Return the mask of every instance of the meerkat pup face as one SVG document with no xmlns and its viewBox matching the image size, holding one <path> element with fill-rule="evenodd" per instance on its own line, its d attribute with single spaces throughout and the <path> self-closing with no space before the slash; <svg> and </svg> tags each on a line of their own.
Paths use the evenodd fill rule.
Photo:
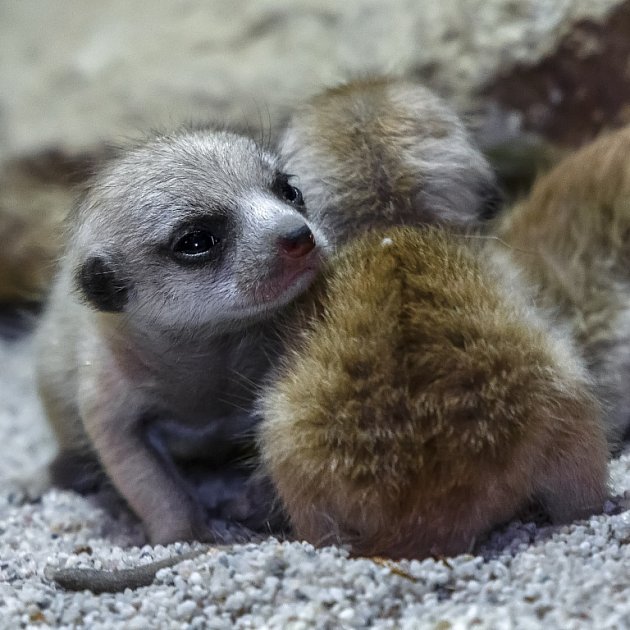
<svg viewBox="0 0 630 630">
<path fill-rule="evenodd" d="M 302 194 L 279 169 L 276 158 L 251 140 L 231 133 L 198 131 L 154 139 L 110 165 L 84 198 L 75 215 L 74 262 L 76 284 L 93 307 L 105 311 L 124 311 L 131 317 L 170 327 L 214 324 L 231 328 L 256 320 L 281 307 L 306 288 L 315 275 L 326 246 L 325 239 L 307 222 Z"/>
<path fill-rule="evenodd" d="M 392 78 L 375 78 L 355 81 L 328 90 L 314 97 L 294 113 L 280 141 L 280 149 L 287 171 L 296 175 L 296 181 L 302 190 L 313 221 L 321 225 L 331 242 L 344 242 L 363 230 L 394 225 L 445 224 L 460 227 L 474 226 L 493 216 L 502 202 L 494 173 L 478 148 L 474 146 L 462 122 L 451 108 L 431 91 L 418 83 Z"/>
</svg>

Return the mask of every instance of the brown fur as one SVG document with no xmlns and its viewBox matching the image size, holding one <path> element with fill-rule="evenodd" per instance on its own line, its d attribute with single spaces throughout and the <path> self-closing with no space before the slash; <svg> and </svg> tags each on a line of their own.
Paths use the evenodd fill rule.
<svg viewBox="0 0 630 630">
<path fill-rule="evenodd" d="M 0 180 L 0 303 L 15 303 L 41 300 L 49 286 L 55 270 L 55 263 L 61 249 L 61 222 L 73 195 L 69 187 L 42 182 L 35 178 L 27 176 L 11 168 L 8 173 L 3 174 Z"/>
<path fill-rule="evenodd" d="M 482 154 L 472 143 L 461 121 L 445 102 L 425 87 L 415 82 L 393 78 L 373 78 L 353 81 L 316 95 L 294 113 L 279 144 L 287 172 L 296 175 L 295 182 L 303 192 L 310 218 L 324 230 L 330 242 L 341 244 L 366 229 L 433 223 L 475 227 L 494 214 L 500 199 L 494 174 Z"/>
<path fill-rule="evenodd" d="M 385 235 L 366 236 L 331 262 L 309 302 L 300 304 L 288 329 L 291 349 L 263 397 L 262 455 L 298 535 L 315 544 L 349 543 L 354 554 L 420 557 L 433 553 L 455 553 L 467 551 L 481 533 L 513 516 L 532 499 L 540 499 L 555 520 L 564 521 L 601 509 L 606 491 L 606 447 L 596 402 L 589 394 L 589 381 L 564 340 L 548 330 L 542 319 L 491 271 L 493 263 L 475 242 L 433 229 L 396 229 Z"/>
<path fill-rule="evenodd" d="M 599 397 L 607 407 L 606 419 L 609 435 L 612 439 L 618 438 L 630 423 L 630 245 L 630 126 L 620 131 L 606 135 L 568 157 L 549 173 L 538 180 L 529 197 L 500 220 L 496 233 L 512 248 L 511 255 L 539 290 L 538 299 L 544 306 L 554 308 L 556 316 L 569 323 L 577 344 L 596 380 Z"/>
<path fill-rule="evenodd" d="M 49 226 L 36 221 L 9 213 L 0 213 L 0 242 L 2 246 L 0 252 L 0 303 L 13 303 L 39 299 L 45 287 L 49 284 L 54 267 L 53 261 L 58 248 L 59 239 L 52 234 Z"/>
</svg>

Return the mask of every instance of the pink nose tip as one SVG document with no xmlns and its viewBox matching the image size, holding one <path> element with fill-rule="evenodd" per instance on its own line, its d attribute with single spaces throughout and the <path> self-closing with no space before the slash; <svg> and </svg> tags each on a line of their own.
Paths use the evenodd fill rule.
<svg viewBox="0 0 630 630">
<path fill-rule="evenodd" d="M 312 251 L 315 246 L 315 239 L 310 229 L 305 225 L 278 238 L 278 244 L 282 253 L 291 258 L 300 258 Z"/>
</svg>

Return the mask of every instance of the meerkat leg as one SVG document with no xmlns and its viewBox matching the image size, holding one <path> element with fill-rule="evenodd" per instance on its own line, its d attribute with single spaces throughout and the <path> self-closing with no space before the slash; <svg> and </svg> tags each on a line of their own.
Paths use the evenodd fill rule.
<svg viewBox="0 0 630 630">
<path fill-rule="evenodd" d="M 114 484 L 146 526 L 152 544 L 166 544 L 179 540 L 200 540 L 206 537 L 205 526 L 202 509 L 190 495 L 188 490 L 178 477 L 172 474 L 172 470 L 164 465 L 163 459 L 134 428 L 126 429 L 115 424 L 123 418 L 114 416 L 114 410 L 101 406 L 89 419 L 90 424 L 98 425 L 91 434 L 104 466 Z"/>
<path fill-rule="evenodd" d="M 144 524 L 152 544 L 166 544 L 179 540 L 200 540 L 208 537 L 202 508 L 189 493 L 185 485 L 163 461 L 163 454 L 153 447 L 141 427 L 144 402 L 128 386 L 122 378 L 118 379 L 110 374 L 93 381 L 81 397 L 85 401 L 82 412 L 86 429 L 106 471 L 115 486 Z M 100 383 L 98 389 L 93 388 L 96 382 Z"/>
</svg>

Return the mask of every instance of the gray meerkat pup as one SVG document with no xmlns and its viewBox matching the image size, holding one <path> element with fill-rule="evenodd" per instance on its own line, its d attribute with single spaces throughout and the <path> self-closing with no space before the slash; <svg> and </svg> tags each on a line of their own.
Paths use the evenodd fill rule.
<svg viewBox="0 0 630 630">
<path fill-rule="evenodd" d="M 255 387 L 279 348 L 273 317 L 311 283 L 327 250 L 326 238 L 305 218 L 302 195 L 281 169 L 277 157 L 249 139 L 227 131 L 193 130 L 153 138 L 109 163 L 87 189 L 69 219 L 66 249 L 39 332 L 38 380 L 40 395 L 60 448 L 50 472 L 61 485 L 82 486 L 81 469 L 86 453 L 95 452 L 111 481 L 145 525 L 152 543 L 209 538 L 203 508 L 174 466 L 173 459 L 201 456 L 211 463 L 220 463 L 225 453 L 256 421 L 250 409 Z"/>
<path fill-rule="evenodd" d="M 332 242 L 343 243 L 361 230 L 402 224 L 411 225 L 438 223 L 456 226 L 460 229 L 478 226 L 496 213 L 502 201 L 495 175 L 481 152 L 473 144 L 461 120 L 445 102 L 424 86 L 411 81 L 394 78 L 372 78 L 353 81 L 325 91 L 311 98 L 294 113 L 280 139 L 279 146 L 287 171 L 296 175 L 296 183 L 303 192 L 310 218 L 321 227 Z"/>
<path fill-rule="evenodd" d="M 553 309 L 556 318 L 567 323 L 578 347 L 595 379 L 597 393 L 605 408 L 604 418 L 611 443 L 616 444 L 630 426 L 630 266 L 630 126 L 614 132 L 606 134 L 562 160 L 555 168 L 537 180 L 529 196 L 497 219 L 496 234 L 511 247 L 510 256 L 519 266 L 532 284 L 538 288 L 536 299 L 544 306 Z"/>
<path fill-rule="evenodd" d="M 288 349 L 261 395 L 260 447 L 264 469 L 270 474 L 297 536 L 317 545 L 346 543 L 355 555 L 383 555 L 395 558 L 468 552 L 477 538 L 493 527 L 513 517 L 533 500 L 540 501 L 555 522 L 564 522 L 601 511 L 607 492 L 607 449 L 598 402 L 591 393 L 591 380 L 567 337 L 533 307 L 515 269 L 485 247 L 485 241 L 462 237 L 437 228 L 400 228 L 364 236 L 330 259 L 312 289 L 296 303 L 285 323 Z"/>
</svg>

